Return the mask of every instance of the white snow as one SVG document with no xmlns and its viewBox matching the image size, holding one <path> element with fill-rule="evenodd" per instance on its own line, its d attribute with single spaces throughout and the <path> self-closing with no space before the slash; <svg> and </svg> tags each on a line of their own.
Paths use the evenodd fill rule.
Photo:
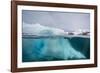
<svg viewBox="0 0 100 73">
<path fill-rule="evenodd" d="M 67 34 L 64 32 L 64 30 L 52 27 L 44 26 L 38 23 L 35 24 L 26 24 L 25 22 L 23 25 L 25 26 L 23 26 L 23 34 L 31 34 L 31 35 L 42 35 L 42 33 L 41 32 L 44 32 L 43 35 L 45 34 L 45 32 L 46 32 L 46 35 L 49 34 L 50 31 L 52 33 L 52 35 L 62 35 L 62 34 Z M 47 32 L 46 31 L 47 31 Z"/>
</svg>

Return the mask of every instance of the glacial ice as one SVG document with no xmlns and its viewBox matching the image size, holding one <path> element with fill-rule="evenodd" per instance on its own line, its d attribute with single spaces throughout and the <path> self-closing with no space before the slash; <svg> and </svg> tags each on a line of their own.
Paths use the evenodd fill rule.
<svg viewBox="0 0 100 73">
<path fill-rule="evenodd" d="M 63 37 L 45 38 L 36 38 L 38 39 L 32 38 L 23 38 L 22 41 L 22 45 L 23 51 L 22 49 L 23 57 L 23 62 L 36 61 L 45 61 L 58 60 L 62 60 L 77 59 L 84 59 L 86 58 L 86 54 L 85 56 L 84 51 L 82 51 L 83 50 L 86 49 L 89 49 L 89 46 L 87 46 L 83 49 L 82 49 L 82 48 L 87 40 L 87 38 L 83 38 L 73 37 L 72 38 L 66 37 L 66 38 L 62 36 Z M 47 36 L 56 35 L 61 35 L 65 34 L 64 30 L 63 30 L 56 28 L 52 28 L 45 26 L 43 26 L 39 24 L 36 24 L 32 25 L 24 25 L 23 28 L 23 33 L 28 33 L 34 35 L 49 35 Z M 73 43 L 74 43 L 76 47 L 73 46 Z M 81 44 L 77 44 L 78 41 L 78 43 L 80 42 Z M 78 49 L 80 50 L 78 50 L 75 48 L 79 48 Z M 86 53 L 88 52 L 85 50 L 85 52 Z M 72 42 L 72 40 L 76 40 L 74 41 Z M 82 40 L 84 39 L 85 41 Z M 87 44 L 89 45 L 89 43 Z M 82 42 L 84 43 L 81 43 Z"/>
<path fill-rule="evenodd" d="M 88 46 L 82 49 L 82 47 L 85 45 L 80 42 L 82 44 L 77 45 L 78 40 L 77 42 L 77 39 L 75 42 L 71 42 L 71 39 L 67 38 L 66 39 L 62 37 L 58 37 L 56 38 L 48 38 L 32 39 L 23 39 L 23 61 L 42 61 L 40 60 L 48 61 L 56 59 L 61 60 L 66 60 L 73 59 L 71 60 L 78 59 L 76 60 L 81 59 L 86 59 L 86 55 L 85 57 L 84 53 L 88 53 L 86 52 L 88 51 L 84 49 L 90 49 L 88 47 Z M 79 49 L 79 50 L 76 49 L 72 44 L 72 43 L 76 44 L 76 46 L 81 46 L 77 48 Z M 73 38 L 72 38 L 73 40 L 75 39 Z M 83 41 L 84 43 L 86 42 L 84 41 Z M 80 49 L 81 51 L 79 51 Z M 83 51 L 85 50 L 85 52 Z"/>
<path fill-rule="evenodd" d="M 34 24 L 25 24 L 24 22 L 23 26 L 24 24 L 23 29 L 23 34 L 27 34 L 36 35 L 45 35 L 44 32 L 46 32 L 46 36 L 47 35 L 52 32 L 53 35 L 63 35 L 65 33 L 64 30 L 56 28 L 45 26 L 42 25 L 38 23 Z M 42 32 L 43 32 L 43 33 L 42 34 Z M 48 33 L 47 34 L 47 32 L 48 32 Z"/>
</svg>

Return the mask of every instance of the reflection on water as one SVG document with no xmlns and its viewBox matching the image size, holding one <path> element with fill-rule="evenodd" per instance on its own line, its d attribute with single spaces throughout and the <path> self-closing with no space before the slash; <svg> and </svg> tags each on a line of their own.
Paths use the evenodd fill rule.
<svg viewBox="0 0 100 73">
<path fill-rule="evenodd" d="M 79 36 L 75 37 L 71 37 L 67 36 L 67 37 L 62 36 L 42 37 L 33 37 L 25 36 L 27 37 L 23 37 L 22 40 L 22 61 L 25 62 L 45 61 L 51 61 L 66 60 L 78 60 L 89 59 L 90 57 L 90 38 L 88 37 L 81 37 Z"/>
</svg>

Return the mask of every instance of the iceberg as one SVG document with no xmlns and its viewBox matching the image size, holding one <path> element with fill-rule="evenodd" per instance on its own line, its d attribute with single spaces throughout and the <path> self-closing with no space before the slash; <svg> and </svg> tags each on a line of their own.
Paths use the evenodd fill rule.
<svg viewBox="0 0 100 73">
<path fill-rule="evenodd" d="M 85 59 L 89 59 L 89 39 L 87 38 L 78 38 L 74 37 L 70 39 L 71 38 L 58 37 L 54 37 L 56 38 L 37 38 L 39 39 L 30 38 L 26 39 L 28 38 L 23 38 L 22 43 L 22 47 L 23 51 L 22 49 L 23 55 L 23 62 L 27 62 L 38 61 L 47 61 L 62 60 L 78 60 Z"/>
<path fill-rule="evenodd" d="M 23 29 L 23 34 L 24 34 L 28 35 L 26 34 L 31 35 L 39 35 L 37 36 L 42 35 L 44 35 L 42 36 L 47 35 L 61 35 L 65 34 L 64 30 L 52 27 L 44 26 L 38 23 L 34 24 L 25 24 L 24 22 L 23 26 L 24 24 Z"/>
<path fill-rule="evenodd" d="M 38 24 L 29 25 L 25 24 L 23 27 L 23 34 L 35 35 L 40 36 L 40 35 L 45 36 L 45 35 L 48 36 L 53 36 L 51 35 L 55 36 L 56 37 L 48 37 L 42 38 L 44 37 L 33 38 L 35 37 L 31 38 L 33 37 L 30 38 L 30 36 L 26 38 L 24 36 L 22 39 L 22 61 L 25 62 L 41 61 L 47 61 L 62 60 L 76 60 L 87 59 L 91 58 L 89 57 L 90 53 L 89 55 L 90 51 L 90 38 L 78 37 L 74 36 L 76 37 L 70 37 L 72 38 L 65 36 L 67 37 L 63 36 L 56 36 L 54 35 L 64 35 L 67 33 L 65 32 L 64 31 L 64 30 L 56 28 L 45 26 Z"/>
</svg>

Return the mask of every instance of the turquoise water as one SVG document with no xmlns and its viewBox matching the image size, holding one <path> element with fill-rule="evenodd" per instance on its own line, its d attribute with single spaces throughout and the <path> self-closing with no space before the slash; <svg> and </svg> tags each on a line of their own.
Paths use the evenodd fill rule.
<svg viewBox="0 0 100 73">
<path fill-rule="evenodd" d="M 89 59 L 90 57 L 90 38 L 78 37 L 61 37 L 55 36 L 57 37 L 44 37 L 46 38 L 42 37 L 35 38 L 29 37 L 23 37 L 22 40 L 22 61 L 24 62 L 28 62 L 43 61 L 51 61 L 66 60 L 78 60 Z"/>
</svg>

